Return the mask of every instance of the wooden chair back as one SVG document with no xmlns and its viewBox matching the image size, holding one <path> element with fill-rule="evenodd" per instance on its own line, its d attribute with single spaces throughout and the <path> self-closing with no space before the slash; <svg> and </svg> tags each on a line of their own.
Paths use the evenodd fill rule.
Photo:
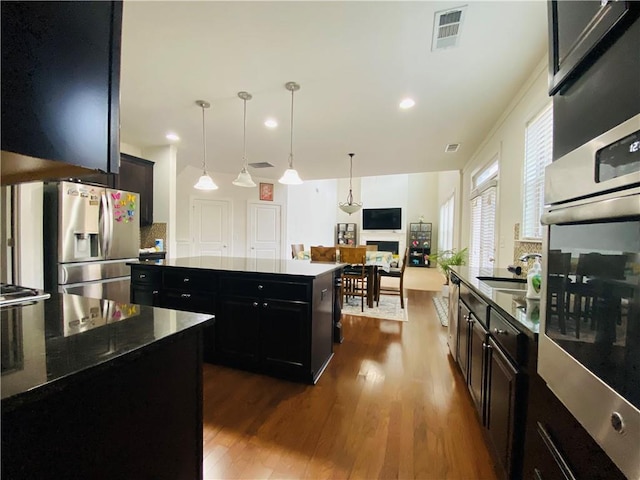
<svg viewBox="0 0 640 480">
<path fill-rule="evenodd" d="M 311 261 L 334 262 L 336 261 L 336 248 L 334 247 L 310 246 L 310 253 Z"/>
<path fill-rule="evenodd" d="M 292 254 L 292 259 L 295 259 L 298 253 L 304 251 L 304 244 L 291 244 Z"/>
<path fill-rule="evenodd" d="M 366 262 L 366 247 L 351 247 L 347 248 L 340 248 L 340 262 L 355 265 L 364 265 Z"/>
<path fill-rule="evenodd" d="M 378 245 L 360 245 L 357 247 L 365 247 L 366 249 L 366 251 L 378 251 Z"/>
</svg>

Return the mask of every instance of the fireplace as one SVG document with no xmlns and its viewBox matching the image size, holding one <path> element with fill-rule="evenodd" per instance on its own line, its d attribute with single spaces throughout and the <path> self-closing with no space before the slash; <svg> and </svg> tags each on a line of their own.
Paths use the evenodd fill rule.
<svg viewBox="0 0 640 480">
<path fill-rule="evenodd" d="M 390 251 L 394 254 L 399 254 L 399 241 L 385 241 L 367 240 L 365 245 L 377 245 L 379 251 Z"/>
</svg>

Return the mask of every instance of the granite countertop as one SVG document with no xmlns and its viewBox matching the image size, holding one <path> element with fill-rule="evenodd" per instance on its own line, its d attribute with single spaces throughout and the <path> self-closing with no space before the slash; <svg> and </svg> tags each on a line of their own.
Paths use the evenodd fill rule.
<svg viewBox="0 0 640 480">
<path fill-rule="evenodd" d="M 206 325 L 213 320 L 214 316 L 116 302 L 73 295 L 52 293 L 48 300 L 27 304 L 0 308 L 2 335 L 2 367 L 1 394 L 3 411 L 44 395 L 59 388 L 64 388 L 65 382 L 75 380 L 89 374 L 97 368 L 106 368 L 119 362 L 128 360 L 145 349 L 157 347 L 188 330 Z"/>
<path fill-rule="evenodd" d="M 507 319 L 511 321 L 515 328 L 531 337 L 536 341 L 539 333 L 540 305 L 540 300 L 530 300 L 525 298 L 526 289 L 519 293 L 509 293 L 491 287 L 476 277 L 490 277 L 508 279 L 518 279 L 526 281 L 526 275 L 516 275 L 506 269 L 471 269 L 465 266 L 450 267 L 454 273 Z"/>
<path fill-rule="evenodd" d="M 245 272 L 314 277 L 342 268 L 345 264 L 325 262 L 313 262 L 306 260 L 300 260 L 256 259 L 244 257 L 228 257 L 224 258 L 211 256 L 199 256 L 197 257 L 188 257 L 142 262 L 130 262 L 129 265 L 141 264 L 162 267 L 171 267 L 212 270 L 232 272 Z"/>
</svg>

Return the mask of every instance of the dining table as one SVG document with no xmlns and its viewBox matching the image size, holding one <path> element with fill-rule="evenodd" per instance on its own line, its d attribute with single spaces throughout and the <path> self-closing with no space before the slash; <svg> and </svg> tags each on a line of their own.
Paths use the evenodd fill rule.
<svg viewBox="0 0 640 480">
<path fill-rule="evenodd" d="M 389 251 L 371 251 L 367 250 L 365 256 L 365 265 L 367 268 L 367 305 L 369 308 L 373 308 L 375 299 L 377 294 L 377 282 L 376 280 L 378 267 L 387 272 L 390 271 L 392 262 L 396 261 L 393 252 Z M 311 260 L 310 250 L 304 250 L 299 252 L 295 257 L 296 260 Z M 339 251 L 336 262 L 340 264 Z"/>
</svg>

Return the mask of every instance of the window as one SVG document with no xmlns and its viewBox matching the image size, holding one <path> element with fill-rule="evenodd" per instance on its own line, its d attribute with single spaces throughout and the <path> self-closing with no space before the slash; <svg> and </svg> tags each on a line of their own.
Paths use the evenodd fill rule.
<svg viewBox="0 0 640 480">
<path fill-rule="evenodd" d="M 490 166 L 486 168 L 473 178 L 474 189 L 471 195 L 471 236 L 469 258 L 469 265 L 471 269 L 486 268 L 493 268 L 495 245 L 496 209 L 497 191 L 498 161 L 496 157 Z"/>
<path fill-rule="evenodd" d="M 540 221 L 544 204 L 544 171 L 546 166 L 551 163 L 552 155 L 553 112 L 551 104 L 527 124 L 525 135 L 525 151 L 523 185 L 523 215 L 521 237 L 529 239 L 541 239 L 543 230 Z"/>
<path fill-rule="evenodd" d="M 438 248 L 440 251 L 453 250 L 453 235 L 454 213 L 454 196 L 452 195 L 440 208 L 440 215 L 438 244 Z"/>
</svg>

